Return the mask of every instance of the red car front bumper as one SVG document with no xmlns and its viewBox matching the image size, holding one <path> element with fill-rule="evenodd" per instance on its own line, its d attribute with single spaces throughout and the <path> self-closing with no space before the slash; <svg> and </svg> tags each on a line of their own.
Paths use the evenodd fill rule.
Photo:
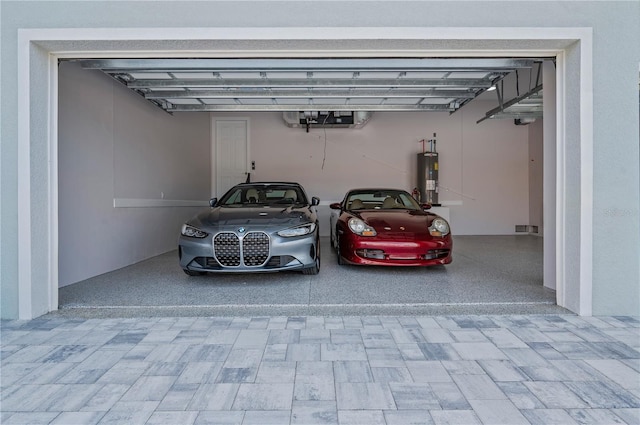
<svg viewBox="0 0 640 425">
<path fill-rule="evenodd" d="M 452 262 L 452 250 L 453 244 L 450 236 L 432 240 L 415 240 L 411 241 L 381 240 L 374 238 L 361 237 L 351 234 L 340 237 L 340 255 L 346 263 L 358 265 L 410 266 L 431 266 L 448 264 Z"/>
</svg>

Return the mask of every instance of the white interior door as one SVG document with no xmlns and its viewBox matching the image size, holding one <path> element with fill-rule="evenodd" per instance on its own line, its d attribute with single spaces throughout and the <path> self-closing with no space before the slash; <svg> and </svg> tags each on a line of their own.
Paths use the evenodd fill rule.
<svg viewBox="0 0 640 425">
<path fill-rule="evenodd" d="M 249 158 L 248 119 L 225 119 L 225 120 L 214 120 L 215 132 L 215 153 L 215 162 L 216 172 L 211 174 L 216 176 L 216 184 L 211 186 L 216 188 L 215 196 L 220 197 L 229 189 L 236 184 L 246 181 L 249 168 Z"/>
</svg>

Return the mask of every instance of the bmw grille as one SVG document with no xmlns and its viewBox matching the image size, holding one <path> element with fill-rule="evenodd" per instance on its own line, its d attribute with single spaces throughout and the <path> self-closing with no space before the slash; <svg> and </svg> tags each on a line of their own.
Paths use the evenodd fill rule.
<svg viewBox="0 0 640 425">
<path fill-rule="evenodd" d="M 246 266 L 261 266 L 269 259 L 269 238 L 267 234 L 262 232 L 249 232 L 240 239 L 235 233 L 229 232 L 224 232 L 216 235 L 214 239 L 214 254 L 216 259 L 222 266 L 229 267 L 239 267 L 242 263 Z"/>
</svg>

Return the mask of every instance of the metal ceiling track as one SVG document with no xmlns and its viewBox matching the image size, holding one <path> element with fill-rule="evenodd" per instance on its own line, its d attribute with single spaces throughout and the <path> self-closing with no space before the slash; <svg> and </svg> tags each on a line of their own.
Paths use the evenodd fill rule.
<svg viewBox="0 0 640 425">
<path fill-rule="evenodd" d="M 178 58 L 156 59 L 76 59 L 84 69 L 100 70 L 167 112 L 218 111 L 441 111 L 454 112 L 517 69 L 531 68 L 535 61 L 531 59 L 444 58 L 386 58 L 232 59 Z"/>
</svg>

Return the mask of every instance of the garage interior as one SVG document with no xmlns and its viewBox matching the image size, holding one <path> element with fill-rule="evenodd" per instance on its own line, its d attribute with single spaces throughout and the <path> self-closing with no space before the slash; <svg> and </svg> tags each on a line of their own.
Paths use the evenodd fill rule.
<svg viewBox="0 0 640 425">
<path fill-rule="evenodd" d="M 541 313 L 566 311 L 555 304 L 555 291 L 543 282 L 543 235 L 542 67 L 553 66 L 553 58 L 518 58 L 314 59 L 80 59 L 59 62 L 59 306 L 61 314 L 100 310 L 102 315 L 143 314 L 362 314 Z M 289 273 L 249 275 L 212 275 L 200 278 L 185 277 L 177 263 L 176 242 L 181 224 L 232 185 L 246 179 L 249 172 L 252 181 L 297 181 L 322 202 L 318 209 L 323 237 L 321 273 L 312 277 Z M 348 188 L 370 186 L 398 187 L 409 191 L 418 186 L 417 153 L 436 149 L 440 157 L 437 212 L 450 220 L 454 236 L 454 264 L 429 269 L 348 267 L 338 266 L 328 240 L 329 203 L 339 201 Z M 239 141 L 246 144 L 241 149 L 229 148 Z"/>
</svg>

